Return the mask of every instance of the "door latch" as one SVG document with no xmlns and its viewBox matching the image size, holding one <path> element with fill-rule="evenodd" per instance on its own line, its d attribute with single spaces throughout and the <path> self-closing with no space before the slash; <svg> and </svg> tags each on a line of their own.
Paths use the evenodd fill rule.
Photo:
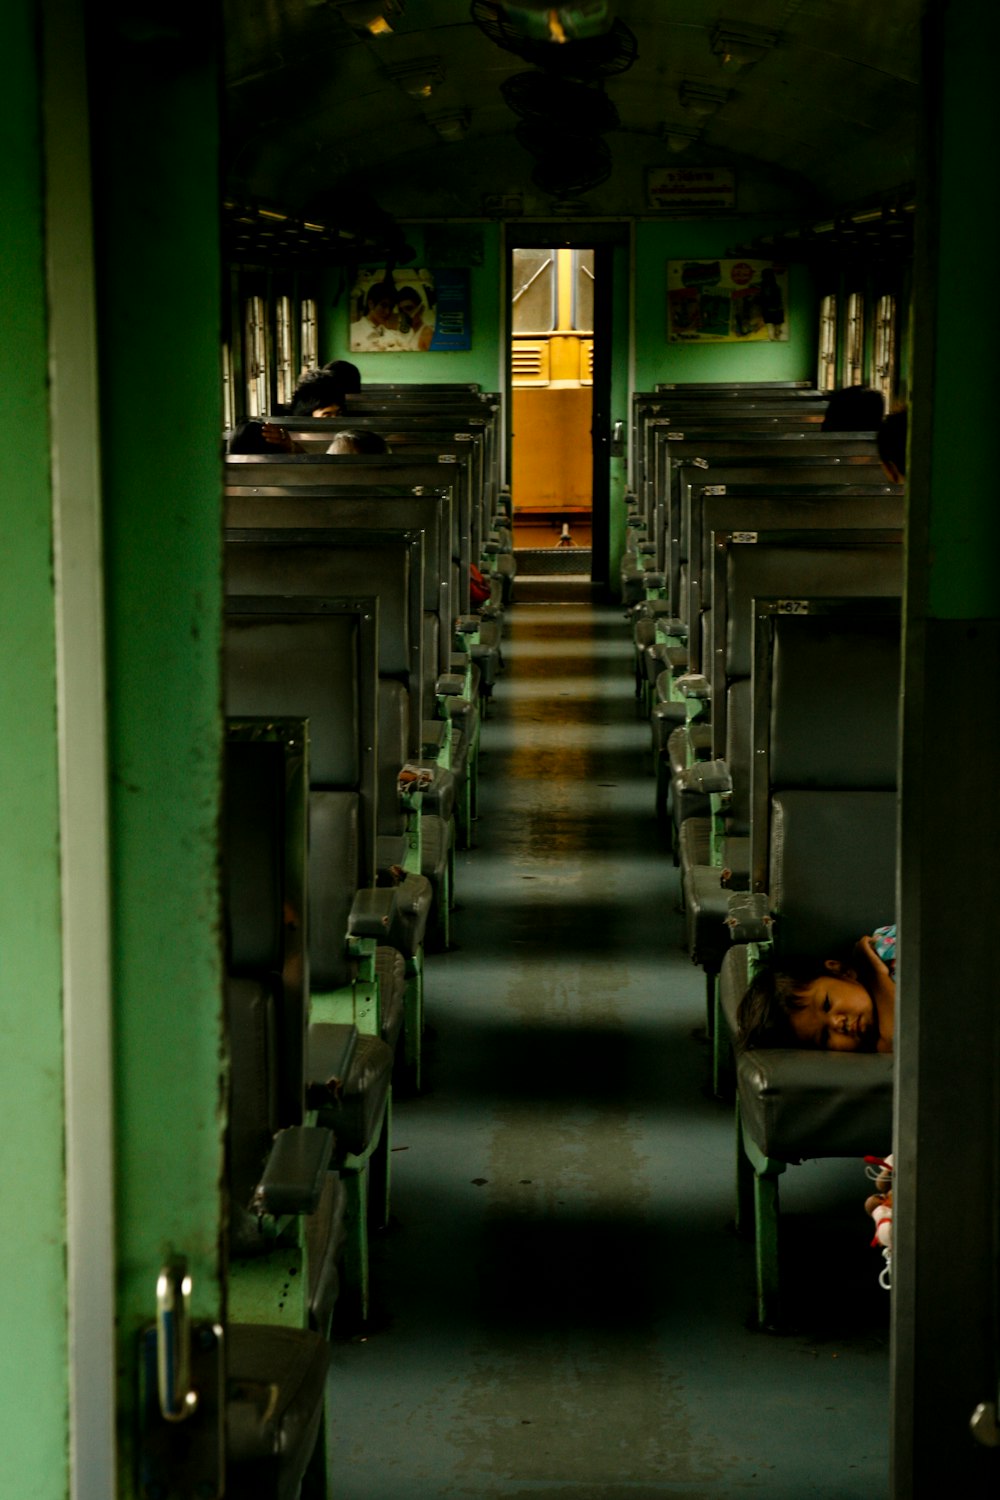
<svg viewBox="0 0 1000 1500">
<path fill-rule="evenodd" d="M 163 1266 L 156 1280 L 156 1322 L 142 1332 L 140 1347 L 140 1387 L 139 1494 L 143 1500 L 218 1500 L 224 1490 L 224 1347 L 222 1327 L 210 1322 L 193 1322 L 190 1315 L 192 1282 L 184 1260 L 177 1257 Z"/>
<path fill-rule="evenodd" d="M 975 1409 L 970 1420 L 970 1429 L 976 1441 L 983 1446 L 991 1448 L 1000 1448 L 1000 1422 L 998 1422 L 998 1407 L 996 1402 L 981 1402 Z"/>
</svg>

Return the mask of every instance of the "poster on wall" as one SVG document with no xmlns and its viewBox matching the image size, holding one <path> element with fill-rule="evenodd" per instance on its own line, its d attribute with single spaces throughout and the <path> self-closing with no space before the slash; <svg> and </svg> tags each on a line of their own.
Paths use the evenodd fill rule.
<svg viewBox="0 0 1000 1500">
<path fill-rule="evenodd" d="M 471 348 L 468 269 L 461 268 L 436 270 L 405 268 L 389 272 L 375 268 L 360 271 L 350 298 L 350 352 L 448 352 Z"/>
<path fill-rule="evenodd" d="M 787 266 L 775 262 L 741 259 L 668 260 L 667 264 L 668 312 L 668 342 L 729 342 L 788 341 L 789 335 L 788 278 Z"/>
</svg>

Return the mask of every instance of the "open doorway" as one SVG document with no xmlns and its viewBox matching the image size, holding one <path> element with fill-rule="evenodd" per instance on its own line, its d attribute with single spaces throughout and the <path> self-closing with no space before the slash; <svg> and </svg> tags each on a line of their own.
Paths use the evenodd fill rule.
<svg viewBox="0 0 1000 1500">
<path fill-rule="evenodd" d="M 594 407 L 595 249 L 576 246 L 555 248 L 513 248 L 511 272 L 511 483 L 515 548 L 520 549 L 578 549 L 589 554 L 579 570 L 589 572 L 594 498 L 594 461 L 592 439 Z"/>
</svg>

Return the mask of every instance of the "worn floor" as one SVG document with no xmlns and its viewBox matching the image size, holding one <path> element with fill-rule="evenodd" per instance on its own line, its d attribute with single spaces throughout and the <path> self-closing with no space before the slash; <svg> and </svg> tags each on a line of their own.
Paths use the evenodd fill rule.
<svg viewBox="0 0 1000 1500">
<path fill-rule="evenodd" d="M 786 1174 L 783 1190 L 790 1332 L 780 1337 L 752 1330 L 752 1252 L 734 1237 L 731 1111 L 709 1097 L 702 978 L 682 950 L 675 870 L 653 827 L 647 727 L 635 715 L 628 631 L 619 609 L 572 601 L 571 585 L 533 580 L 507 618 L 506 668 L 484 731 L 478 848 L 460 857 L 456 950 L 428 962 L 429 1060 L 425 1095 L 396 1109 L 393 1224 L 375 1249 L 376 1308 L 367 1335 L 337 1341 L 331 1383 L 337 1436 L 332 1458 L 336 1500 L 654 1500 L 710 1500 L 752 1492 L 789 1499 L 868 1500 L 887 1491 L 888 1297 L 877 1287 L 860 1163 L 809 1163 Z"/>
</svg>

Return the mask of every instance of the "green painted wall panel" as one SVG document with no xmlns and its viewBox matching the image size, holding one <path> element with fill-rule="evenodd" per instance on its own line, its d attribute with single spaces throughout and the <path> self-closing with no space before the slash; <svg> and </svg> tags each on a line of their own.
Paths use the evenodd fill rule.
<svg viewBox="0 0 1000 1500">
<path fill-rule="evenodd" d="M 213 63 L 212 16 L 185 7 L 178 18 L 178 39 L 155 27 L 144 36 L 102 37 L 93 126 L 97 199 L 99 319 L 107 611 L 115 1048 L 120 1406 L 123 1493 L 131 1494 L 132 1385 L 137 1332 L 155 1313 L 155 1275 L 168 1253 L 183 1254 L 193 1275 L 195 1316 L 220 1316 L 222 980 L 217 841 L 221 754 L 221 648 L 220 283 L 217 75 Z"/>
<path fill-rule="evenodd" d="M 659 381 L 766 380 L 815 380 L 816 314 L 811 277 L 803 267 L 791 266 L 789 301 L 789 342 L 734 344 L 679 345 L 667 343 L 667 260 L 691 257 L 727 257 L 730 247 L 773 231 L 777 226 L 768 222 L 638 222 L 636 228 L 635 322 L 636 326 L 636 390 L 650 390 Z"/>
<path fill-rule="evenodd" d="M 480 225 L 484 246 L 483 265 L 469 267 L 470 291 L 471 350 L 448 353 L 393 353 L 377 354 L 351 353 L 349 347 L 349 287 L 330 287 L 327 306 L 326 333 L 320 352 L 323 363 L 338 358 L 350 359 L 361 370 L 363 382 L 475 382 L 488 392 L 498 389 L 499 355 L 498 332 L 502 324 L 500 252 L 500 226 L 494 222 Z M 418 253 L 413 265 L 423 265 L 423 236 L 418 228 L 407 225 L 407 238 Z M 338 297 L 336 305 L 331 305 L 334 294 Z"/>
<path fill-rule="evenodd" d="M 67 1489 L 67 1415 L 63 1061 L 56 708 L 42 162 L 35 6 L 17 2 L 5 12 L 4 42 L 8 74 L 0 101 L 0 222 L 0 423 L 7 438 L 0 451 L 0 549 L 5 573 L 0 605 L 0 821 L 4 832 L 0 885 L 0 1183 L 8 1224 L 0 1240 L 0 1410 L 3 1414 L 3 1493 L 57 1500 Z"/>
<path fill-rule="evenodd" d="M 940 620 L 996 617 L 1000 611 L 1000 509 L 996 502 L 997 333 L 991 309 L 972 294 L 971 266 L 985 270 L 1000 235 L 1000 206 L 994 193 L 983 190 L 983 161 L 989 159 L 971 143 L 1000 141 L 1000 96 L 995 77 L 995 45 L 1000 43 L 1000 13 L 993 7 L 949 6 L 949 45 L 963 60 L 963 66 L 946 71 L 941 112 L 941 212 L 939 217 L 933 406 L 932 505 L 929 522 L 929 613 Z M 914 401 L 919 404 L 927 393 L 914 389 Z M 984 256 L 972 250 L 976 246 L 989 248 Z"/>
</svg>

